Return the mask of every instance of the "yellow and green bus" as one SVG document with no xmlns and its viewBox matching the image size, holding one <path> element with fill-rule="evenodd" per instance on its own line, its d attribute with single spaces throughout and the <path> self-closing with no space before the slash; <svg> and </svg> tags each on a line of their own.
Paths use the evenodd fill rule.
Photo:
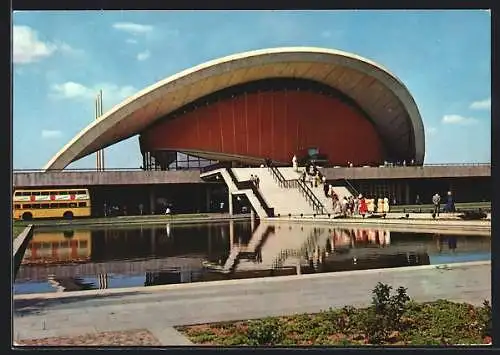
<svg viewBox="0 0 500 355">
<path fill-rule="evenodd" d="M 71 219 L 75 217 L 87 217 L 91 215 L 91 203 L 89 190 L 85 188 L 68 188 L 64 189 L 37 189 L 15 190 L 13 198 L 13 218 L 16 220 L 27 220 L 49 218 L 60 218 Z"/>
</svg>

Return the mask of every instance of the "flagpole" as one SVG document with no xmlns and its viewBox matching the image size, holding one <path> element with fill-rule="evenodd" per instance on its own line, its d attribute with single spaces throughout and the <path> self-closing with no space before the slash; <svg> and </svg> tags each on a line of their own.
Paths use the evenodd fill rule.
<svg viewBox="0 0 500 355">
<path fill-rule="evenodd" d="M 96 170 L 99 171 L 100 169 L 101 162 L 100 161 L 100 151 L 97 151 L 96 154 Z M 95 120 L 97 120 L 99 115 L 98 101 L 98 97 L 96 97 L 95 102 Z"/>
<path fill-rule="evenodd" d="M 103 114 L 103 109 L 102 94 L 102 90 L 100 90 L 100 96 L 99 94 L 100 100 L 100 107 L 99 116 L 100 118 Z M 105 167 L 104 161 L 105 162 L 104 152 L 104 148 L 102 149 L 101 150 L 101 159 L 102 171 L 104 171 Z"/>
</svg>

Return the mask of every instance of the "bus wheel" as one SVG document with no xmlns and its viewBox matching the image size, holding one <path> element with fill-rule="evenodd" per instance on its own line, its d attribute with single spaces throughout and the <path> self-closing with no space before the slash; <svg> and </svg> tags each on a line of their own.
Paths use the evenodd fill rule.
<svg viewBox="0 0 500 355">
<path fill-rule="evenodd" d="M 28 221 L 32 220 L 33 216 L 32 217 L 32 213 L 28 212 L 24 212 L 26 213 L 23 213 L 22 218 L 22 220 Z"/>
<path fill-rule="evenodd" d="M 63 215 L 64 218 L 67 219 L 72 219 L 73 217 L 73 213 L 70 211 L 66 211 Z"/>
</svg>

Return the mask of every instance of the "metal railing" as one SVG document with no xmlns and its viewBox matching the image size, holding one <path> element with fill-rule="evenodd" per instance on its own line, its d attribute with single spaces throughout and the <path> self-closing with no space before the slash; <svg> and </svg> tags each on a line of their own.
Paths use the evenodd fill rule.
<svg viewBox="0 0 500 355">
<path fill-rule="evenodd" d="M 284 188 L 288 188 L 290 187 L 288 182 L 286 181 L 284 177 L 278 169 L 274 166 L 270 165 L 269 167 L 268 165 L 268 169 L 271 174 L 280 187 Z"/>
<path fill-rule="evenodd" d="M 286 180 L 282 174 L 277 167 L 272 165 L 268 167 L 273 177 L 280 187 L 285 188 L 298 188 L 302 193 L 306 200 L 314 209 L 315 213 L 320 214 L 326 214 L 326 210 L 324 206 L 321 202 L 309 187 L 305 183 L 298 179 L 292 180 Z"/>
<path fill-rule="evenodd" d="M 353 196 L 356 197 L 360 195 L 357 189 L 353 186 L 349 180 L 344 178 L 345 179 L 342 179 L 346 186 L 346 187 Z"/>
<path fill-rule="evenodd" d="M 295 180 L 297 183 L 301 191 L 306 198 L 307 201 L 312 205 L 314 209 L 317 214 L 327 214 L 326 210 L 324 206 L 311 189 L 301 180 Z"/>
<path fill-rule="evenodd" d="M 248 180 L 244 181 L 238 181 L 231 168 L 225 168 L 231 178 L 236 187 L 240 190 L 245 189 L 251 189 L 259 202 L 266 213 L 268 217 L 274 217 L 274 208 L 271 208 L 263 198 L 260 192 L 253 181 Z"/>
</svg>

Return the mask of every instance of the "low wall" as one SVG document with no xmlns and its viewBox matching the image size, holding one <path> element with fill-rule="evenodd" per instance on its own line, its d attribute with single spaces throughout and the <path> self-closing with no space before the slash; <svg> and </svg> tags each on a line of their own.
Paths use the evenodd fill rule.
<svg viewBox="0 0 500 355">
<path fill-rule="evenodd" d="M 365 167 L 354 167 L 324 168 L 322 171 L 328 180 L 339 179 L 359 180 L 371 179 L 411 179 L 434 178 L 480 177 L 486 177 L 491 176 L 491 165 L 475 165 L 469 166 L 465 165 L 463 166 L 427 166 L 393 167 Z"/>
<path fill-rule="evenodd" d="M 198 170 L 185 171 L 129 171 L 79 172 L 72 171 L 52 172 L 15 172 L 13 175 L 13 184 L 14 188 L 35 186 L 39 187 L 60 186 L 84 186 L 107 185 L 138 185 L 161 184 L 196 183 L 204 183 Z"/>
</svg>

